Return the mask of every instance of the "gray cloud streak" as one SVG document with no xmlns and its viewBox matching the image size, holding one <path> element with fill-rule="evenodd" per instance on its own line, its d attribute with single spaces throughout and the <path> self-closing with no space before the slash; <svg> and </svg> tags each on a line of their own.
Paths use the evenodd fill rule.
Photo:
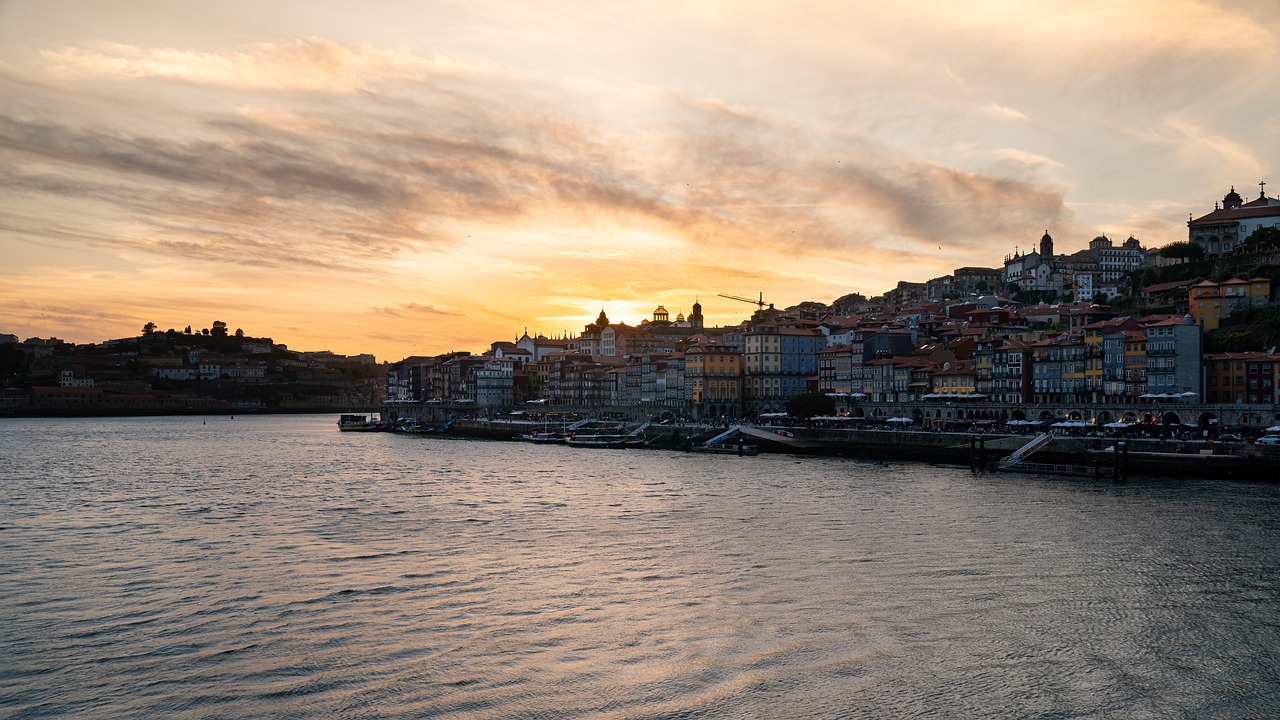
<svg viewBox="0 0 1280 720">
<path fill-rule="evenodd" d="M 410 251 L 427 251 L 463 241 L 451 229 L 460 223 L 505 224 L 540 217 L 551 223 L 602 222 L 653 229 L 717 247 L 781 246 L 808 253 L 852 253 L 906 238 L 973 249 L 1006 242 L 1068 217 L 1060 195 L 1023 181 L 975 174 L 896 157 L 853 135 L 833 136 L 717 103 L 667 96 L 669 125 L 647 129 L 661 137 L 670 155 L 653 158 L 608 127 L 580 124 L 544 105 L 548 88 L 529 88 L 521 78 L 483 77 L 470 86 L 456 78 L 407 80 L 356 94 L 308 92 L 281 96 L 295 124 L 214 109 L 191 120 L 178 117 L 170 134 L 132 132 L 99 119 L 53 120 L 53 107 L 0 115 L 0 160 L 16 168 L 0 182 L 22 192 L 103 203 L 146 231 L 117 241 L 166 255 L 253 265 L 371 266 Z M 497 106 L 490 99 L 506 96 L 511 103 Z"/>
</svg>

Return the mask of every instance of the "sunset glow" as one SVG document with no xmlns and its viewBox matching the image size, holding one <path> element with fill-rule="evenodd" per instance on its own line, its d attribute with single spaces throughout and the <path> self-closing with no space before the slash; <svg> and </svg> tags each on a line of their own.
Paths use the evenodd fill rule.
<svg viewBox="0 0 1280 720">
<path fill-rule="evenodd" d="M 1137 236 L 1147 248 L 1187 239 L 1187 213 L 1204 214 L 1230 186 L 1272 179 L 1280 140 L 1280 110 L 1273 71 L 1280 56 L 1280 14 L 1269 0 L 931 3 L 578 3 L 456 2 L 88 3 L 18 0 L 0 6 L 0 332 L 88 342 L 137 334 L 149 320 L 161 328 L 206 327 L 215 320 L 299 349 L 372 352 L 381 360 L 485 347 L 529 333 L 577 332 L 603 308 L 612 320 L 639 324 L 661 303 L 675 316 L 700 300 L 709 325 L 737 323 L 753 308 L 717 294 L 759 295 L 780 306 L 890 290 L 898 280 L 922 281 L 968 265 L 993 267 L 1049 230 L 1064 251 L 1083 248 L 1094 235 Z"/>
</svg>

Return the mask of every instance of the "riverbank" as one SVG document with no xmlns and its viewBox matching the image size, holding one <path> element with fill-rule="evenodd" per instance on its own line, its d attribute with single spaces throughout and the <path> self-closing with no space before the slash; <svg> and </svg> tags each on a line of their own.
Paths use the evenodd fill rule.
<svg viewBox="0 0 1280 720">
<path fill-rule="evenodd" d="M 1280 480 L 1280 448 L 1199 441 L 1171 441 L 1143 438 L 1057 437 L 1030 458 L 1036 463 L 1057 465 L 1080 470 L 1076 474 L 1087 475 L 1096 468 L 1115 469 L 1118 463 L 1126 474 L 1151 476 L 1260 481 Z M 910 461 L 987 470 L 1032 439 L 1031 435 L 991 433 L 980 434 L 924 431 L 811 428 L 796 426 L 745 426 L 746 442 L 757 447 L 761 453 L 785 453 L 801 455 L 836 455 L 874 460 Z M 649 425 L 644 429 L 649 449 L 686 450 L 701 444 L 724 432 L 727 428 L 692 425 Z M 519 440 L 519 436 L 541 428 L 541 423 L 519 420 L 460 419 L 445 431 L 447 435 L 502 440 Z"/>
</svg>

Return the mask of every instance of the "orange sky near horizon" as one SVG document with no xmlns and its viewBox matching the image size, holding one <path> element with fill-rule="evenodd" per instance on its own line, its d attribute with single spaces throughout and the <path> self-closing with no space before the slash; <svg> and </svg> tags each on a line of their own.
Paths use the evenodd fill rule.
<svg viewBox="0 0 1280 720">
<path fill-rule="evenodd" d="M 737 324 L 753 307 L 717 295 L 763 296 L 780 307 L 890 290 L 898 280 L 922 281 L 968 265 L 996 267 L 1016 246 L 1027 250 L 1047 228 L 1060 252 L 1081 249 L 1094 235 L 1136 236 L 1149 248 L 1185 239 L 1187 213 L 1203 214 L 1233 185 L 1251 199 L 1271 173 L 1280 142 L 1280 111 L 1271 70 L 1280 58 L 1280 22 L 1271 2 L 1190 0 L 862 3 L 788 2 L 522 3 L 503 1 L 302 2 L 183 4 L 145 0 L 116 4 L 9 0 L 0 11 L 0 332 L 87 342 L 138 334 L 147 321 L 164 328 L 207 327 L 215 320 L 299 349 L 374 354 L 381 360 L 486 347 L 523 333 L 576 333 L 603 308 L 612 320 L 638 324 L 661 303 L 675 316 L 700 299 L 709 324 Z"/>
</svg>

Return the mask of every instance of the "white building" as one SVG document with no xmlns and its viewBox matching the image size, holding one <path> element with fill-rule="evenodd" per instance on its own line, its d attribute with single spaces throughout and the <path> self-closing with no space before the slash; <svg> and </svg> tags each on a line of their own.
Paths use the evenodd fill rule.
<svg viewBox="0 0 1280 720">
<path fill-rule="evenodd" d="M 1208 256 L 1215 257 L 1234 254 L 1245 239 L 1258 229 L 1266 227 L 1280 228 L 1280 199 L 1265 197 L 1265 182 L 1260 182 L 1260 197 L 1248 203 L 1244 203 L 1240 195 L 1232 188 L 1224 197 L 1220 207 L 1217 203 L 1213 212 L 1188 221 L 1189 232 L 1188 241 L 1203 248 Z"/>
</svg>

